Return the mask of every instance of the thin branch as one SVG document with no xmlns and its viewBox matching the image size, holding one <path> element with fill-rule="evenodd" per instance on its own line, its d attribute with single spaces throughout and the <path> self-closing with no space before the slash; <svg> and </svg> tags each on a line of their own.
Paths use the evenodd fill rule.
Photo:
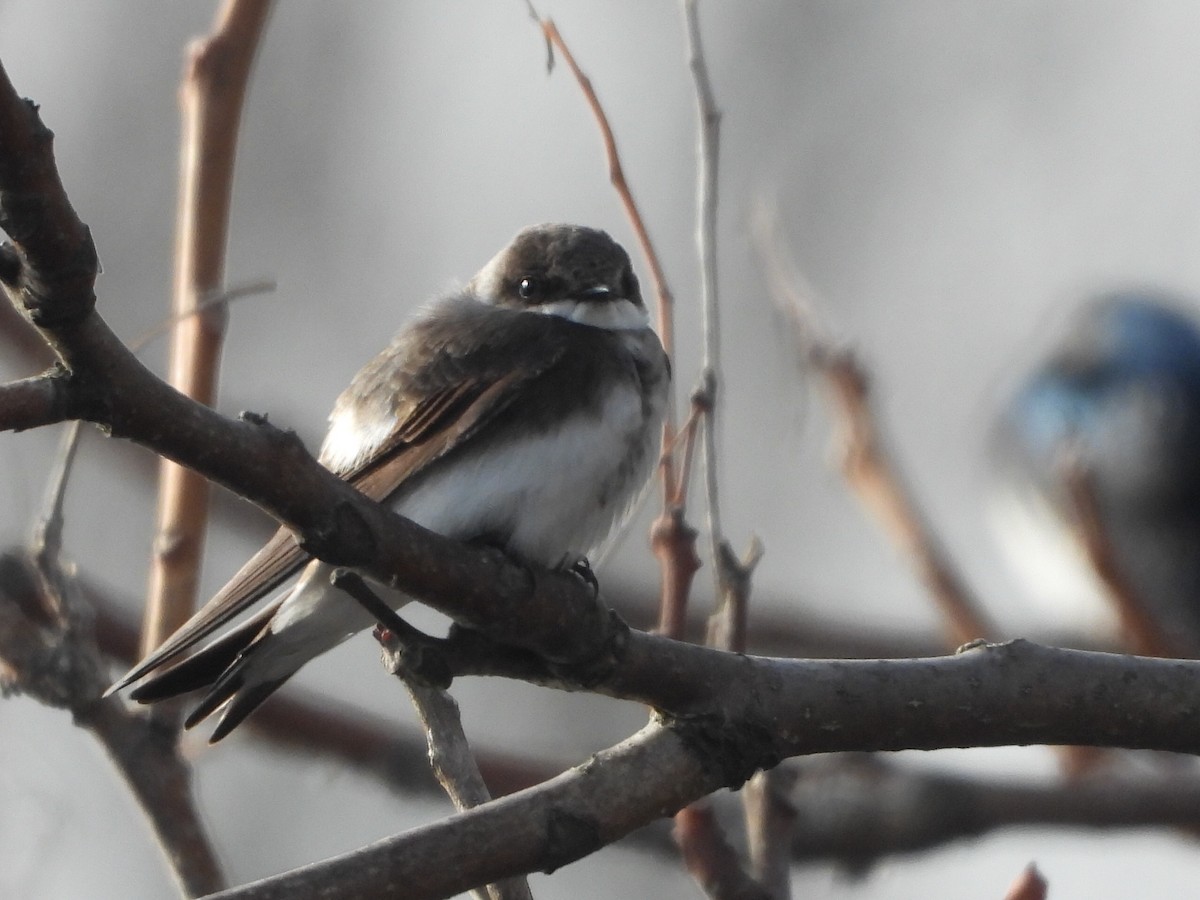
<svg viewBox="0 0 1200 900">
<path fill-rule="evenodd" d="M 750 873 L 758 884 L 762 885 L 769 896 L 777 899 L 790 897 L 790 879 L 795 827 L 799 812 L 788 794 L 795 780 L 794 774 L 783 766 L 756 773 L 740 791 L 744 817 Z"/>
<path fill-rule="evenodd" d="M 20 431 L 58 423 L 72 417 L 65 377 L 60 371 L 46 374 L 0 385 L 0 431 Z"/>
<path fill-rule="evenodd" d="M 645 224 L 624 174 L 613 130 L 590 80 L 582 71 L 553 21 L 539 16 L 531 1 L 527 0 L 528 12 L 541 29 L 547 44 L 548 70 L 552 68 L 554 49 L 561 54 L 579 85 L 599 128 L 609 167 L 610 181 L 617 192 L 648 266 L 658 302 L 658 333 L 669 358 L 674 358 L 674 299 Z M 687 614 L 687 603 L 693 577 L 701 564 L 695 550 L 696 531 L 687 524 L 683 509 L 673 505 L 673 499 L 683 493 L 673 455 L 664 451 L 658 460 L 664 510 L 651 526 L 651 548 L 659 562 L 662 581 L 660 601 L 660 628 L 665 635 L 680 636 Z M 663 448 L 674 447 L 677 416 L 673 381 L 663 428 Z"/>
<path fill-rule="evenodd" d="M 772 900 L 772 895 L 744 871 L 739 855 L 728 842 L 709 804 L 701 800 L 688 806 L 674 816 L 673 837 L 679 847 L 688 871 L 707 896 L 721 900 Z"/>
<path fill-rule="evenodd" d="M 718 547 L 725 538 L 721 523 L 718 485 L 716 437 L 716 411 L 723 378 L 721 364 L 717 266 L 717 242 L 718 178 L 721 114 L 717 106 L 703 50 L 696 0 L 682 0 L 689 61 L 695 85 L 699 120 L 697 160 L 697 242 L 700 264 L 701 307 L 704 348 L 701 382 L 707 398 L 703 439 L 708 533 L 716 583 L 716 596 L 721 597 L 722 590 Z"/>
<path fill-rule="evenodd" d="M 462 726 L 458 705 L 446 691 L 420 683 L 411 678 L 403 678 L 427 735 L 429 757 L 435 776 L 459 812 L 487 803 L 491 798 Z M 526 878 L 518 875 L 475 891 L 484 900 L 533 900 Z"/>
<path fill-rule="evenodd" d="M 170 316 L 149 327 L 128 342 L 129 349 L 137 353 L 159 336 L 168 334 L 182 322 L 218 307 L 226 307 L 234 301 L 274 291 L 277 283 L 270 279 L 260 279 L 242 284 L 235 285 L 227 289 L 213 292 L 203 298 L 191 309 Z"/>
<path fill-rule="evenodd" d="M 659 563 L 661 582 L 658 630 L 663 635 L 677 639 L 683 638 L 688 614 L 688 601 L 694 576 L 702 564 L 695 550 L 697 531 L 686 522 L 683 509 L 679 507 L 669 507 L 652 523 L 650 539 L 652 552 Z"/>
<path fill-rule="evenodd" d="M 1126 746 L 1154 744 L 1194 753 L 1200 750 L 1200 700 L 1194 688 L 1200 662 L 1133 658 L 1038 647 L 1021 641 L 978 648 L 935 660 L 833 662 L 797 660 L 757 660 L 632 632 L 618 682 L 654 674 L 660 700 L 665 673 L 686 668 L 687 684 L 676 681 L 677 702 L 695 690 L 702 716 L 658 721 L 585 765 L 534 788 L 380 842 L 365 849 L 223 894 L 229 900 L 267 900 L 319 892 L 330 900 L 405 886 L 405 896 L 413 898 L 444 896 L 523 871 L 562 866 L 719 787 L 736 785 L 755 770 L 784 756 L 853 748 L 874 750 L 996 744 L 1110 742 Z M 705 660 L 694 669 L 688 659 Z"/>
<path fill-rule="evenodd" d="M 62 546 L 62 534 L 64 523 L 63 505 L 67 486 L 77 452 L 81 423 L 74 421 L 67 425 L 62 436 L 56 465 L 49 480 L 44 510 L 41 518 L 34 529 L 30 545 L 36 557 L 48 566 L 57 564 Z"/>
<path fill-rule="evenodd" d="M 385 667 L 403 681 L 417 711 L 427 738 L 428 758 L 438 781 L 459 812 L 487 803 L 491 797 L 466 736 L 457 704 L 440 684 L 431 684 L 417 676 L 409 657 L 437 644 L 411 627 L 392 610 L 354 573 L 341 570 L 333 574 L 333 584 L 347 593 L 362 605 L 388 633 L 381 638 Z M 514 877 L 472 890 L 472 895 L 482 900 L 533 900 L 527 881 L 521 877 Z M 411 639 L 419 641 L 422 646 L 412 646 Z"/>
<path fill-rule="evenodd" d="M 1089 561 L 1100 580 L 1107 598 L 1118 615 L 1122 634 L 1127 640 L 1132 651 L 1140 655 L 1157 656 L 1187 656 L 1186 648 L 1177 645 L 1148 611 L 1122 572 L 1105 528 L 1095 493 L 1091 474 L 1078 454 L 1069 452 L 1068 457 L 1062 460 L 1069 501 L 1073 507 L 1075 531 Z"/>
<path fill-rule="evenodd" d="M 1046 880 L 1040 873 L 1035 864 L 1030 863 L 1012 884 L 1006 893 L 1004 900 L 1046 900 L 1048 887 Z"/>
<path fill-rule="evenodd" d="M 191 45 L 181 94 L 183 129 L 173 308 L 176 318 L 182 319 L 172 333 L 167 380 L 184 394 L 210 407 L 216 400 L 219 362 L 226 318 L 223 304 L 197 313 L 205 298 L 220 290 L 223 279 L 238 128 L 252 65 L 271 6 L 270 0 L 224 0 L 212 35 Z M 200 475 L 164 459 L 161 465 L 157 532 L 148 588 L 142 640 L 142 653 L 149 653 L 186 621 L 195 605 L 210 493 L 208 482 Z M 178 706 L 161 707 L 156 715 L 178 718 Z"/>
<path fill-rule="evenodd" d="M 957 645 L 999 633 L 938 538 L 889 453 L 871 408 L 869 380 L 864 368 L 849 350 L 834 348 L 811 316 L 812 303 L 787 276 L 778 236 L 760 217 L 756 225 L 758 249 L 775 303 L 793 323 L 801 353 L 823 377 L 840 426 L 843 474 L 861 501 L 908 560 L 940 609 L 951 645 Z"/>
<path fill-rule="evenodd" d="M 88 606 L 75 583 L 49 553 L 25 555 L 11 551 L 0 558 L 0 679 L 4 690 L 24 693 L 47 705 L 69 710 L 77 724 L 91 732 L 105 749 L 149 821 L 182 892 L 187 896 L 205 895 L 224 886 L 224 879 L 192 798 L 190 769 L 178 754 L 174 739 L 153 725 L 147 718 L 128 713 L 118 698 L 101 699 L 108 682 L 107 669 L 95 645 L 90 626 Z M 31 608 L 40 612 L 30 617 Z"/>
<path fill-rule="evenodd" d="M 553 21 L 541 18 L 530 4 L 531 14 L 542 30 L 549 47 L 556 49 L 562 56 L 580 87 L 599 127 L 608 163 L 610 180 L 622 203 L 650 272 L 654 290 L 658 303 L 658 333 L 668 356 L 674 358 L 674 301 L 658 256 L 636 202 L 624 174 L 614 134 L 602 105 L 589 79 L 582 71 Z M 668 408 L 673 433 L 675 402 L 670 402 Z"/>
</svg>

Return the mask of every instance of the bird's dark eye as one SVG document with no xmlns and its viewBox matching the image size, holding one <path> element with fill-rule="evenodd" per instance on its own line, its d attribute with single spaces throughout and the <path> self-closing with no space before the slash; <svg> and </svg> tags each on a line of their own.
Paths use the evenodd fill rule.
<svg viewBox="0 0 1200 900">
<path fill-rule="evenodd" d="M 638 292 L 639 285 L 637 277 L 630 270 L 626 270 L 621 280 L 621 290 L 622 296 L 628 299 L 632 299 Z"/>
<path fill-rule="evenodd" d="M 525 300 L 547 300 L 561 295 L 566 286 L 561 278 L 550 275 L 528 275 L 521 278 L 517 285 L 517 290 L 519 297 Z"/>
<path fill-rule="evenodd" d="M 538 279 L 527 277 L 519 281 L 518 290 L 519 296 L 523 299 L 530 299 L 539 295 L 542 291 L 542 284 Z"/>
</svg>

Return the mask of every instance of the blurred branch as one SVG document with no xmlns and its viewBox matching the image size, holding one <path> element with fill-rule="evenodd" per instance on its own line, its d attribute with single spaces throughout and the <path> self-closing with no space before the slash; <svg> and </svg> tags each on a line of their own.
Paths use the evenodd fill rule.
<svg viewBox="0 0 1200 900">
<path fill-rule="evenodd" d="M 47 559 L 10 551 L 0 557 L 0 682 L 4 693 L 22 693 L 46 705 L 69 710 L 75 723 L 89 731 L 103 746 L 148 819 L 183 894 L 194 897 L 220 889 L 225 882 L 192 799 L 190 769 L 177 753 L 175 740 L 145 718 L 127 712 L 118 698 L 100 699 L 108 683 L 106 668 L 91 636 L 86 605 L 68 571 Z"/>
<path fill-rule="evenodd" d="M 700 801 L 684 808 L 674 818 L 673 837 L 679 847 L 688 871 L 707 896 L 724 900 L 772 900 L 772 896 L 743 869 L 740 857 L 729 843 L 708 802 Z"/>
<path fill-rule="evenodd" d="M 195 401 L 211 407 L 216 401 L 220 354 L 227 314 L 223 305 L 201 310 L 205 298 L 220 290 L 223 279 L 238 129 L 252 65 L 271 6 L 270 0 L 224 0 L 213 33 L 191 45 L 181 92 L 183 126 L 173 308 L 176 318 L 183 318 L 173 330 L 168 363 L 168 382 Z M 165 459 L 161 462 L 157 530 L 151 564 L 141 644 L 142 654 L 151 652 L 187 620 L 195 606 L 211 488 L 203 476 Z M 171 704 L 156 708 L 152 715 L 177 725 L 180 706 Z"/>
<path fill-rule="evenodd" d="M 794 325 L 800 353 L 823 377 L 840 424 L 843 474 L 854 491 L 913 567 L 941 611 L 952 646 L 998 634 L 911 493 L 883 440 L 870 401 L 870 386 L 866 370 L 849 350 L 835 348 L 817 325 L 810 300 L 799 290 L 800 279 L 788 276 L 794 266 L 786 266 L 777 230 L 765 214 L 758 215 L 755 229 L 758 250 L 774 301 Z"/>
<path fill-rule="evenodd" d="M 1006 893 L 1004 900 L 1046 900 L 1047 894 L 1047 883 L 1034 864 L 1030 863 L 1012 884 Z"/>
<path fill-rule="evenodd" d="M 790 878 L 793 850 L 796 839 L 794 833 L 798 812 L 788 794 L 795 779 L 791 771 L 781 766 L 756 773 L 741 790 L 740 794 L 745 825 L 750 873 L 772 898 L 790 898 Z"/>
<path fill-rule="evenodd" d="M 63 523 L 63 500 L 77 445 L 78 423 L 73 423 L 64 433 L 58 460 L 50 481 L 44 514 L 35 527 L 28 554 L 13 550 L 0 557 L 0 651 L 5 689 L 25 693 L 47 705 L 69 709 L 76 723 L 92 732 L 108 752 L 151 823 L 183 893 L 192 897 L 219 889 L 225 883 L 192 800 L 189 768 L 178 755 L 172 738 L 145 718 L 130 714 L 115 700 L 101 699 L 108 680 L 92 628 L 92 612 L 69 570 L 60 564 Z"/>
<path fill-rule="evenodd" d="M 1109 540 L 1095 494 L 1091 473 L 1078 453 L 1068 452 L 1068 457 L 1062 461 L 1069 502 L 1072 506 L 1076 534 L 1092 567 L 1104 588 L 1105 595 L 1117 613 L 1121 626 L 1121 633 L 1128 641 L 1131 650 L 1139 655 L 1160 656 L 1190 656 L 1185 647 L 1178 646 L 1149 613 L 1121 571 L 1112 545 Z"/>
<path fill-rule="evenodd" d="M 760 253 L 775 302 L 792 321 L 801 353 L 823 376 L 840 423 L 843 475 L 912 567 L 941 612 L 950 647 L 999 633 L 911 493 L 880 432 L 870 400 L 869 375 L 851 351 L 836 347 L 819 326 L 811 299 L 803 293 L 804 280 L 786 258 L 776 230 L 766 214 L 759 214 L 756 229 Z M 1061 767 L 1071 778 L 1096 765 L 1101 755 L 1088 747 L 1066 746 L 1059 749 Z"/>
<path fill-rule="evenodd" d="M 794 785 L 786 795 L 798 812 L 793 843 L 794 859 L 799 862 L 837 861 L 857 872 L 888 856 L 915 853 L 1011 827 L 1100 829 L 1193 826 L 1200 821 L 1200 778 L 1194 767 L 1169 773 L 1128 775 L 1107 771 L 1064 782 L 1048 784 L 923 771 L 859 754 L 824 760 L 811 759 L 789 767 L 796 775 Z"/>
</svg>

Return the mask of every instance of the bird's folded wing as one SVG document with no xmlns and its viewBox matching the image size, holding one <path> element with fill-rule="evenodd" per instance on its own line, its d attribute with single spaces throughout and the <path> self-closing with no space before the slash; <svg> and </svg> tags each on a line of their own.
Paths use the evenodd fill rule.
<svg viewBox="0 0 1200 900">
<path fill-rule="evenodd" d="M 235 575 L 218 593 L 158 648 L 111 686 L 107 693 L 111 693 L 137 680 L 149 672 L 174 659 L 229 622 L 296 572 L 309 559 L 290 531 L 281 527 L 273 536 Z"/>
<path fill-rule="evenodd" d="M 566 348 L 540 330 L 539 316 L 527 317 L 532 332 L 524 335 L 535 352 L 526 353 L 525 364 L 517 369 L 486 366 L 479 377 L 464 378 L 451 353 L 446 355 L 447 364 L 423 385 L 399 385 L 395 398 L 395 423 L 389 436 L 353 468 L 335 473 L 376 502 L 385 500 L 406 480 L 471 437 L 502 413 L 519 394 L 522 385 L 545 374 L 561 359 Z M 256 553 L 214 597 L 150 655 L 109 688 L 109 694 L 173 660 L 235 618 L 298 571 L 310 558 L 290 531 L 281 527 L 265 546 Z"/>
</svg>

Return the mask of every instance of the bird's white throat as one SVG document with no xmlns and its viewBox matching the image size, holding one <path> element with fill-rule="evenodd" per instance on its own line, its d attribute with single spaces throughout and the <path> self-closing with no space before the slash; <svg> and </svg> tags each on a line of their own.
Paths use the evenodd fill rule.
<svg viewBox="0 0 1200 900">
<path fill-rule="evenodd" d="M 640 330 L 649 326 L 649 317 L 645 308 L 637 306 L 627 299 L 621 299 L 598 302 L 564 299 L 529 307 L 529 311 L 547 315 L 557 316 L 577 323 L 615 331 L 627 331 Z"/>
</svg>

